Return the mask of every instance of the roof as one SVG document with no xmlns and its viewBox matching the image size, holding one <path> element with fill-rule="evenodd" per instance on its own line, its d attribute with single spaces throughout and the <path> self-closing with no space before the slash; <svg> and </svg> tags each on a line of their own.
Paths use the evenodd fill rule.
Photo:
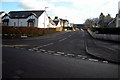
<svg viewBox="0 0 120 80">
<path fill-rule="evenodd" d="M 54 20 L 52 21 L 56 24 L 54 25 L 58 25 L 58 24 L 60 21 L 57 16 L 56 16 Z"/>
<path fill-rule="evenodd" d="M 1 13 L 0 11 L 0 15 L 5 12 L 3 10 Z"/>
<path fill-rule="evenodd" d="M 38 10 L 34 11 L 11 11 L 8 13 L 10 16 L 10 18 L 26 18 L 30 16 L 31 15 L 33 15 L 37 17 L 37 19 L 40 15 L 41 17 L 41 14 L 45 11 L 43 10 Z"/>
</svg>

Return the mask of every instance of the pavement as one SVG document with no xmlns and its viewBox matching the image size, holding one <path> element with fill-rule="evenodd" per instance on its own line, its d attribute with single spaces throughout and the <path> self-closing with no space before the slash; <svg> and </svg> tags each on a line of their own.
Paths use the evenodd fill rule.
<svg viewBox="0 0 120 80">
<path fill-rule="evenodd" d="M 100 40 L 92 38 L 89 33 L 86 32 L 85 34 L 86 38 L 85 36 L 86 42 L 86 52 L 91 55 L 97 58 L 104 60 L 106 60 L 113 63 L 118 63 L 119 65 L 120 61 L 119 55 L 120 49 L 120 44 L 116 42 L 117 43 L 110 41 Z"/>
</svg>

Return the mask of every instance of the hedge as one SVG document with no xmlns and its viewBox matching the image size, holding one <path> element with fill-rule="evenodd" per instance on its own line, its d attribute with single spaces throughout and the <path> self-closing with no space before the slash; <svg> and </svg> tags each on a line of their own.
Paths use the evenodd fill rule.
<svg viewBox="0 0 120 80">
<path fill-rule="evenodd" d="M 61 31 L 62 28 L 61 27 L 55 28 L 44 28 L 30 27 L 14 27 L 2 26 L 2 30 L 3 38 L 6 37 L 19 37 L 23 35 L 30 37 L 36 36 L 40 36 L 46 34 L 55 33 L 53 32 Z"/>
</svg>

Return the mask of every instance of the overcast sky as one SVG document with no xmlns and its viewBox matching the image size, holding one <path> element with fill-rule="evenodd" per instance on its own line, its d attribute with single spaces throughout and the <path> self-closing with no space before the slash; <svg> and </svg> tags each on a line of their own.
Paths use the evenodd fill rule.
<svg viewBox="0 0 120 80">
<path fill-rule="evenodd" d="M 88 18 L 95 18 L 99 16 L 102 11 L 103 13 L 103 14 L 107 15 L 108 13 L 111 14 L 112 17 L 116 17 L 115 16 L 118 12 L 118 4 L 119 0 L 3 0 L 0 2 L 1 6 L 0 5 L 1 10 L 7 12 L 15 10 L 44 10 L 45 7 L 49 7 L 46 9 L 48 14 L 51 18 L 55 18 L 53 17 L 58 16 L 60 18 L 67 19 L 71 22 L 69 23 L 80 23 L 78 24 L 84 23 L 84 21 Z"/>
</svg>

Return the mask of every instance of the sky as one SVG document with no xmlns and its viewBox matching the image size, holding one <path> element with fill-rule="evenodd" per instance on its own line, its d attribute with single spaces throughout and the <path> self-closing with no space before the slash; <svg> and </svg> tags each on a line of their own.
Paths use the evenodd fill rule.
<svg viewBox="0 0 120 80">
<path fill-rule="evenodd" d="M 48 16 L 50 16 L 53 20 L 55 16 L 59 16 L 57 17 L 64 19 L 68 19 L 70 23 L 80 24 L 84 23 L 86 19 L 92 18 L 96 18 L 99 17 L 99 16 L 101 12 L 105 15 L 109 14 L 108 13 L 114 18 L 118 12 L 118 4 L 119 0 L 0 0 L 0 9 L 1 9 L 0 11 L 4 11 L 8 13 L 10 11 L 33 10 L 44 10 L 46 6 L 47 8 L 46 9 Z"/>
</svg>

